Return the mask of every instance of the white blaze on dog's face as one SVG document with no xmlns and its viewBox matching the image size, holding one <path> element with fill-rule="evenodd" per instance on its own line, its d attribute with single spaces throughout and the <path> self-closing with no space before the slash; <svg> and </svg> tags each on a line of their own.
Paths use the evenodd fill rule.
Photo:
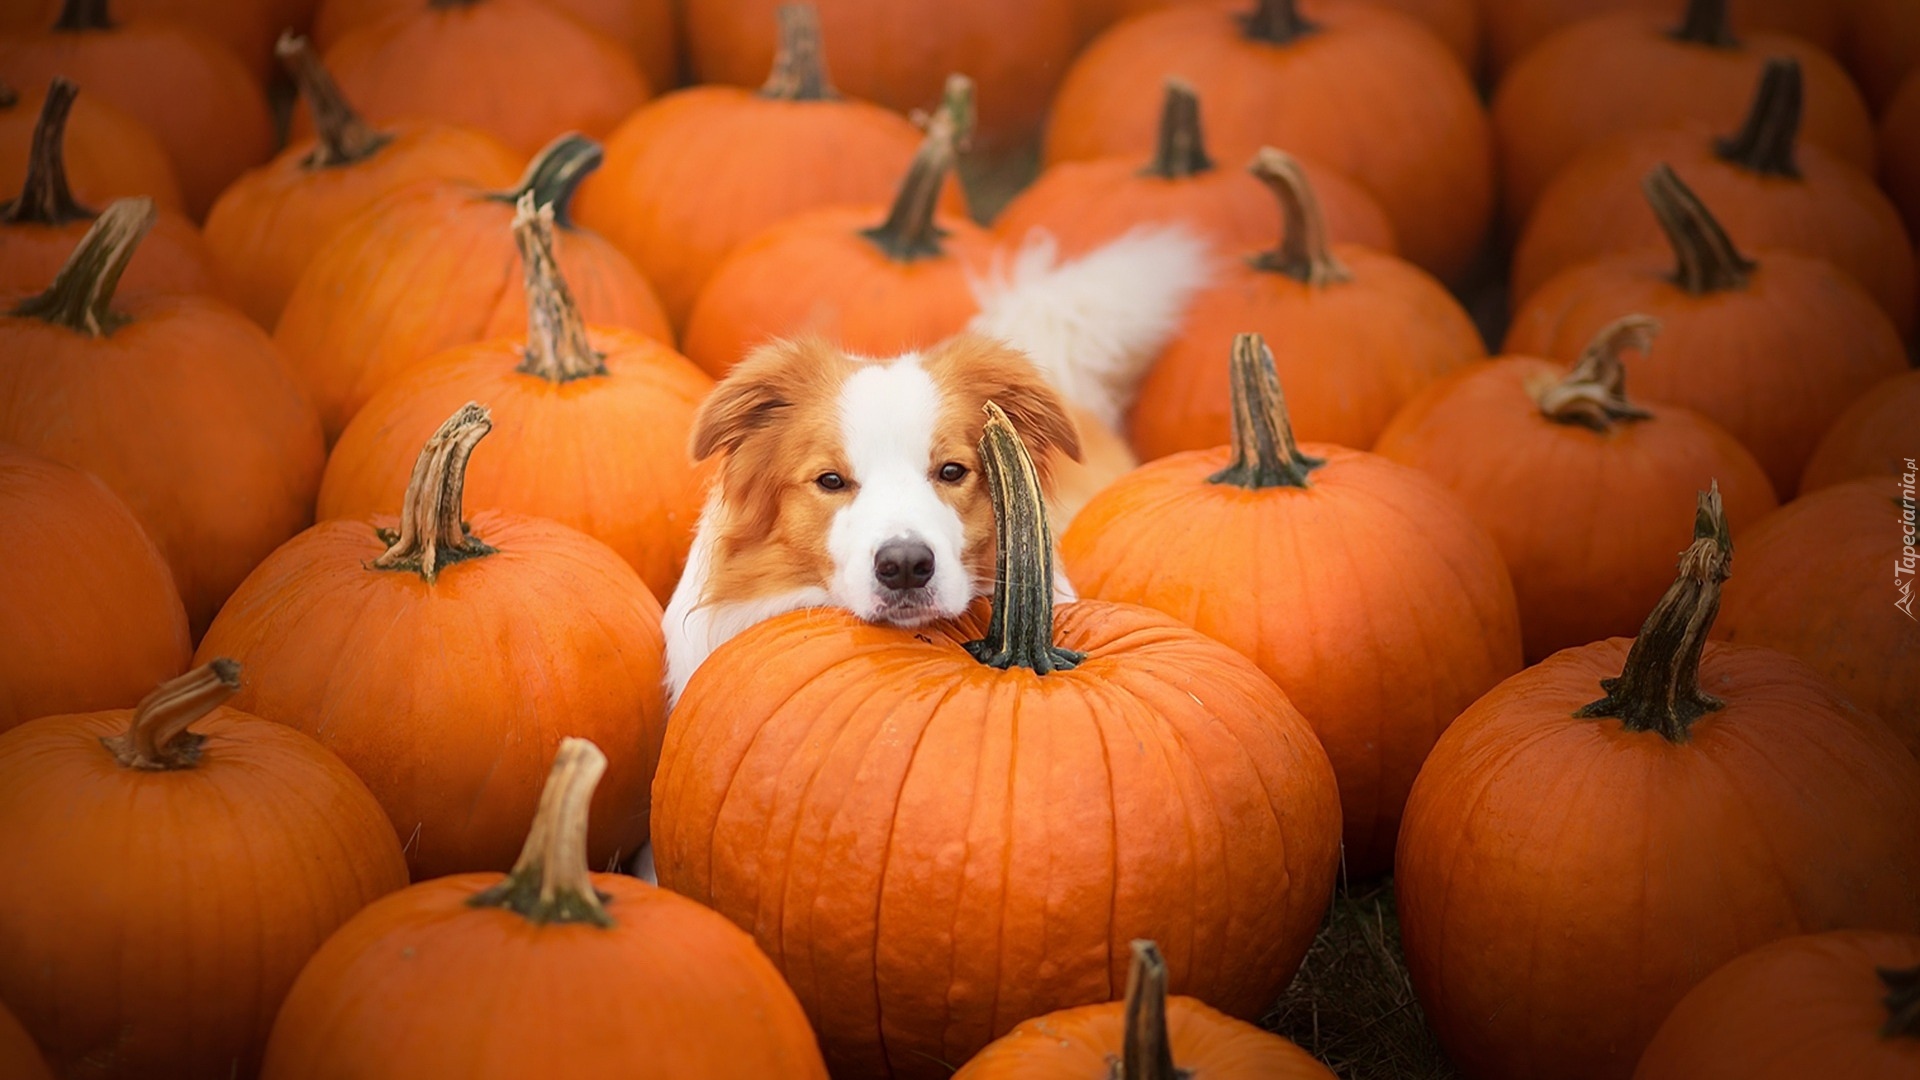
<svg viewBox="0 0 1920 1080">
<path fill-rule="evenodd" d="M 695 420 L 695 456 L 728 450 L 715 509 L 713 557 L 701 604 L 736 603 L 807 590 L 823 590 L 830 602 L 870 621 L 912 625 L 957 614 L 991 585 L 995 551 L 991 503 L 979 467 L 977 447 L 988 399 L 1007 410 L 1045 476 L 1045 463 L 1053 449 L 1078 458 L 1078 437 L 1065 404 L 1022 355 L 987 339 L 961 336 L 927 351 L 882 361 L 851 357 L 819 341 L 782 342 L 757 351 L 724 379 Z"/>
</svg>

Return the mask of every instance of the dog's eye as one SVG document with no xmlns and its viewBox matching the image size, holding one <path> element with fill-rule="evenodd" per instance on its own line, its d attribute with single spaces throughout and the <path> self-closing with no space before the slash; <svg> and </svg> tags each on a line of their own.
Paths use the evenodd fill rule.
<svg viewBox="0 0 1920 1080">
<path fill-rule="evenodd" d="M 937 474 L 939 479 L 948 483 L 958 483 L 968 475 L 969 471 L 967 467 L 957 462 L 948 462 L 941 466 Z"/>
<path fill-rule="evenodd" d="M 817 477 L 815 483 L 824 490 L 833 491 L 838 491 L 846 488 L 846 482 L 843 476 L 836 472 L 826 472 Z"/>
</svg>

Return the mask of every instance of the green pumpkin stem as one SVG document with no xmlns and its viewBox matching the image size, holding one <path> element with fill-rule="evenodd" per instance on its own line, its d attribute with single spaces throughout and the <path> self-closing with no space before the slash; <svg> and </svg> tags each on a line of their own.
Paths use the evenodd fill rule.
<svg viewBox="0 0 1920 1080">
<path fill-rule="evenodd" d="M 1554 422 L 1579 425 L 1601 433 L 1608 433 L 1621 422 L 1650 419 L 1654 414 L 1630 402 L 1625 395 L 1625 369 L 1621 354 L 1629 350 L 1646 353 L 1661 326 L 1658 319 L 1638 314 L 1624 316 L 1603 327 L 1585 348 L 1578 361 L 1563 379 L 1540 389 L 1534 397 L 1543 415 Z"/>
<path fill-rule="evenodd" d="M 561 741 L 521 853 L 505 880 L 468 898 L 468 906 L 505 908 L 537 925 L 552 923 L 587 923 L 604 928 L 614 924 L 604 905 L 611 898 L 595 889 L 587 858 L 589 806 L 595 787 L 606 769 L 607 759 L 592 741 L 569 736 Z"/>
<path fill-rule="evenodd" d="M 1230 363 L 1232 418 L 1231 460 L 1225 468 L 1208 477 L 1208 482 L 1254 490 L 1282 487 L 1306 488 L 1311 473 L 1325 464 L 1324 460 L 1304 454 L 1297 446 L 1272 353 L 1258 333 L 1240 333 L 1233 341 Z"/>
<path fill-rule="evenodd" d="M 1284 46 L 1318 30 L 1318 25 L 1305 18 L 1299 11 L 1296 0 L 1257 0 L 1255 10 L 1240 17 L 1244 35 L 1249 39 L 1277 46 Z"/>
<path fill-rule="evenodd" d="M 535 207 L 532 193 L 521 196 L 513 223 L 514 236 L 522 261 L 528 309 L 528 337 L 522 363 L 515 370 L 558 384 L 607 373 L 604 358 L 590 343 L 585 321 L 557 264 L 552 206 Z"/>
<path fill-rule="evenodd" d="M 118 282 L 141 242 L 158 216 L 151 198 L 142 196 L 117 200 L 101 213 L 74 249 L 48 289 L 15 305 L 13 314 L 38 319 L 92 337 L 106 337 L 128 320 L 111 309 Z"/>
<path fill-rule="evenodd" d="M 1736 48 L 1739 43 L 1731 30 L 1728 0 L 1688 0 L 1681 25 L 1671 32 L 1670 37 L 1677 41 L 1717 48 Z"/>
<path fill-rule="evenodd" d="M 1876 968 L 1876 974 L 1888 990 L 1882 1001 L 1888 1011 L 1888 1019 L 1879 1032 L 1882 1037 L 1889 1038 L 1901 1037 L 1920 1038 L 1920 966 L 1904 969 Z"/>
<path fill-rule="evenodd" d="M 1260 149 L 1248 170 L 1269 187 L 1280 201 L 1283 217 L 1282 236 L 1278 247 L 1254 257 L 1251 262 L 1256 269 L 1279 273 L 1311 286 L 1326 286 L 1353 280 L 1352 273 L 1332 252 L 1323 212 L 1299 162 L 1290 155 L 1270 147 Z"/>
<path fill-rule="evenodd" d="M 1798 60 L 1791 57 L 1774 57 L 1767 60 L 1752 104 L 1740 130 L 1732 135 L 1715 139 L 1715 153 L 1718 158 L 1761 175 L 1796 178 L 1800 176 L 1795 154 L 1802 117 L 1804 93 L 1802 73 Z"/>
<path fill-rule="evenodd" d="M 391 141 L 393 137 L 370 126 L 350 104 L 306 38 L 286 30 L 275 44 L 275 54 L 294 83 L 313 120 L 316 134 L 316 148 L 302 161 L 305 168 L 312 170 L 351 165 L 370 158 Z"/>
<path fill-rule="evenodd" d="M 240 688 L 238 662 L 220 657 L 167 682 L 148 694 L 136 707 L 128 729 L 121 734 L 101 738 L 100 742 L 113 754 L 120 767 L 152 771 L 164 771 L 190 768 L 198 763 L 206 737 L 186 729 L 219 706 Z"/>
<path fill-rule="evenodd" d="M 111 29 L 114 25 L 108 14 L 108 0 L 64 0 L 61 10 L 52 29 L 58 32 L 81 32 Z"/>
<path fill-rule="evenodd" d="M 558 137 L 536 154 L 518 184 L 511 190 L 496 194 L 493 198 L 516 206 L 523 195 L 531 194 L 537 206 L 552 206 L 556 223 L 560 228 L 574 228 L 570 213 L 572 200 L 581 182 L 603 163 L 604 153 L 601 143 L 577 133 L 569 133 Z"/>
<path fill-rule="evenodd" d="M 0 223 L 57 227 L 74 222 L 93 219 L 96 215 L 77 201 L 72 194 L 65 170 L 64 141 L 71 110 L 78 93 L 78 87 L 65 77 L 57 76 L 52 79 L 32 135 L 26 174 L 19 196 L 0 208 Z"/>
<path fill-rule="evenodd" d="M 1166 1015 L 1168 970 L 1156 944 L 1148 940 L 1131 941 L 1132 955 L 1124 1004 L 1123 1050 L 1111 1080 L 1187 1080 L 1191 1072 L 1176 1067 L 1172 1055 Z"/>
<path fill-rule="evenodd" d="M 942 102 L 926 122 L 926 132 L 884 222 L 860 233 L 896 262 L 909 262 L 919 257 L 937 257 L 943 253 L 939 242 L 944 233 L 933 221 L 942 187 L 956 163 L 958 152 L 970 137 L 974 121 L 974 89 L 972 81 L 962 74 L 949 74 Z"/>
<path fill-rule="evenodd" d="M 399 529 L 378 534 L 390 546 L 369 564 L 375 570 L 413 572 L 431 584 L 448 565 L 490 554 L 495 550 L 470 533 L 461 518 L 465 472 L 474 447 L 492 429 L 488 409 L 471 402 L 461 407 L 430 437 L 418 457 L 403 499 Z"/>
<path fill-rule="evenodd" d="M 1732 545 L 1717 482 L 1699 496 L 1692 545 L 1681 555 L 1678 576 L 1647 619 L 1629 651 L 1620 676 L 1601 680 L 1605 697 L 1583 707 L 1574 714 L 1578 718 L 1615 717 L 1630 731 L 1655 731 L 1675 745 L 1687 741 L 1693 721 L 1724 706 L 1722 702 L 1699 689 L 1699 666 L 1720 603 L 1721 587 L 1731 571 Z"/>
<path fill-rule="evenodd" d="M 1692 296 L 1745 288 L 1756 265 L 1735 247 L 1729 236 L 1700 199 L 1665 162 L 1655 166 L 1643 180 L 1642 187 L 1654 215 L 1667 236 L 1677 261 L 1672 280 Z"/>
<path fill-rule="evenodd" d="M 825 59 L 822 30 L 817 9 L 812 3 L 783 3 L 776 11 L 778 30 L 777 44 L 771 71 L 759 91 L 760 97 L 790 101 L 815 101 L 836 99 L 841 96 L 831 83 Z"/>
<path fill-rule="evenodd" d="M 990 401 L 979 453 L 995 516 L 997 547 L 995 583 L 988 629 L 984 638 L 966 643 L 965 648 L 977 661 L 1001 671 L 1020 666 L 1041 675 L 1075 667 L 1085 655 L 1053 643 L 1053 544 L 1044 495 L 1036 468 L 1006 414 Z"/>
<path fill-rule="evenodd" d="M 1176 77 L 1169 77 L 1166 82 L 1154 156 L 1142 174 L 1167 179 L 1181 179 L 1210 171 L 1216 166 L 1206 152 L 1197 93 L 1191 84 Z"/>
</svg>

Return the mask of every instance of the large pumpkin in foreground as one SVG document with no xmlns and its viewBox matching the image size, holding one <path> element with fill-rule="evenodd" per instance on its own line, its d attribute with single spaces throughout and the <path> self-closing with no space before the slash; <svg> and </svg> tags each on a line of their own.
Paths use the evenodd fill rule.
<svg viewBox="0 0 1920 1080">
<path fill-rule="evenodd" d="M 365 908 L 326 942 L 296 981 L 272 1029 L 262 1080 L 418 1080 L 430 1077 L 493 1080 L 632 1078 L 826 1080 L 819 1050 L 792 993 L 749 938 L 721 917 L 680 896 L 617 873 L 592 873 L 587 854 L 588 807 L 608 760 L 590 740 L 561 740 L 522 850 L 510 873 L 460 873 L 416 884 Z"/>
<path fill-rule="evenodd" d="M 69 1079 L 175 1080 L 255 1075 L 276 1010 L 304 964 L 332 932 L 368 903 L 406 884 L 400 842 L 365 785 L 334 756 L 297 731 L 221 705 L 239 684 L 240 666 L 222 658 L 164 684 L 134 708 L 44 717 L 0 735 L 0 828 L 5 836 L 9 872 L 0 879 L 0 997 Z"/>
<path fill-rule="evenodd" d="M 1247 1019 L 1270 1007 L 1304 955 L 1329 900 L 1338 858 L 1339 806 L 1332 770 L 1310 729 L 1274 684 L 1239 654 L 1146 608 L 1086 601 L 1051 609 L 1051 557 L 1037 480 L 1004 416 L 992 407 L 982 456 L 1002 523 L 994 609 L 915 629 L 868 624 L 837 610 L 804 610 L 764 622 L 722 645 L 694 674 L 676 708 L 656 785 L 655 855 L 661 884 L 718 909 L 754 934 L 806 1006 L 831 1066 L 843 1076 L 937 1077 L 1025 1019 L 1059 1008 L 1110 1000 L 1125 986 L 1128 941 L 1145 936 L 1183 944 L 1171 965 L 1170 988 Z"/>
<path fill-rule="evenodd" d="M 1395 885 L 1404 948 L 1413 987 L 1446 1053 L 1465 1073 L 1488 1080 L 1624 1080 L 1667 1013 L 1697 982 L 1740 953 L 1779 937 L 1845 927 L 1920 932 L 1920 765 L 1883 722 L 1846 702 L 1812 670 L 1782 652 L 1707 641 L 1732 552 L 1716 491 L 1703 498 L 1694 543 L 1682 557 L 1679 576 L 1632 643 L 1618 638 L 1561 652 L 1495 688 L 1458 719 L 1435 746 L 1409 798 L 1397 856 Z"/>
</svg>

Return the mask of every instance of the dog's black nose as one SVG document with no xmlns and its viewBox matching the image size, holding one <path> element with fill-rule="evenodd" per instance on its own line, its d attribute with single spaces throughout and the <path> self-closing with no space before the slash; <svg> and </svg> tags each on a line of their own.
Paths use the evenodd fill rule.
<svg viewBox="0 0 1920 1080">
<path fill-rule="evenodd" d="M 896 590 L 922 587 L 930 581 L 934 573 L 935 560 L 931 549 L 919 540 L 890 540 L 881 546 L 875 555 L 874 570 L 877 580 L 885 587 Z"/>
</svg>

